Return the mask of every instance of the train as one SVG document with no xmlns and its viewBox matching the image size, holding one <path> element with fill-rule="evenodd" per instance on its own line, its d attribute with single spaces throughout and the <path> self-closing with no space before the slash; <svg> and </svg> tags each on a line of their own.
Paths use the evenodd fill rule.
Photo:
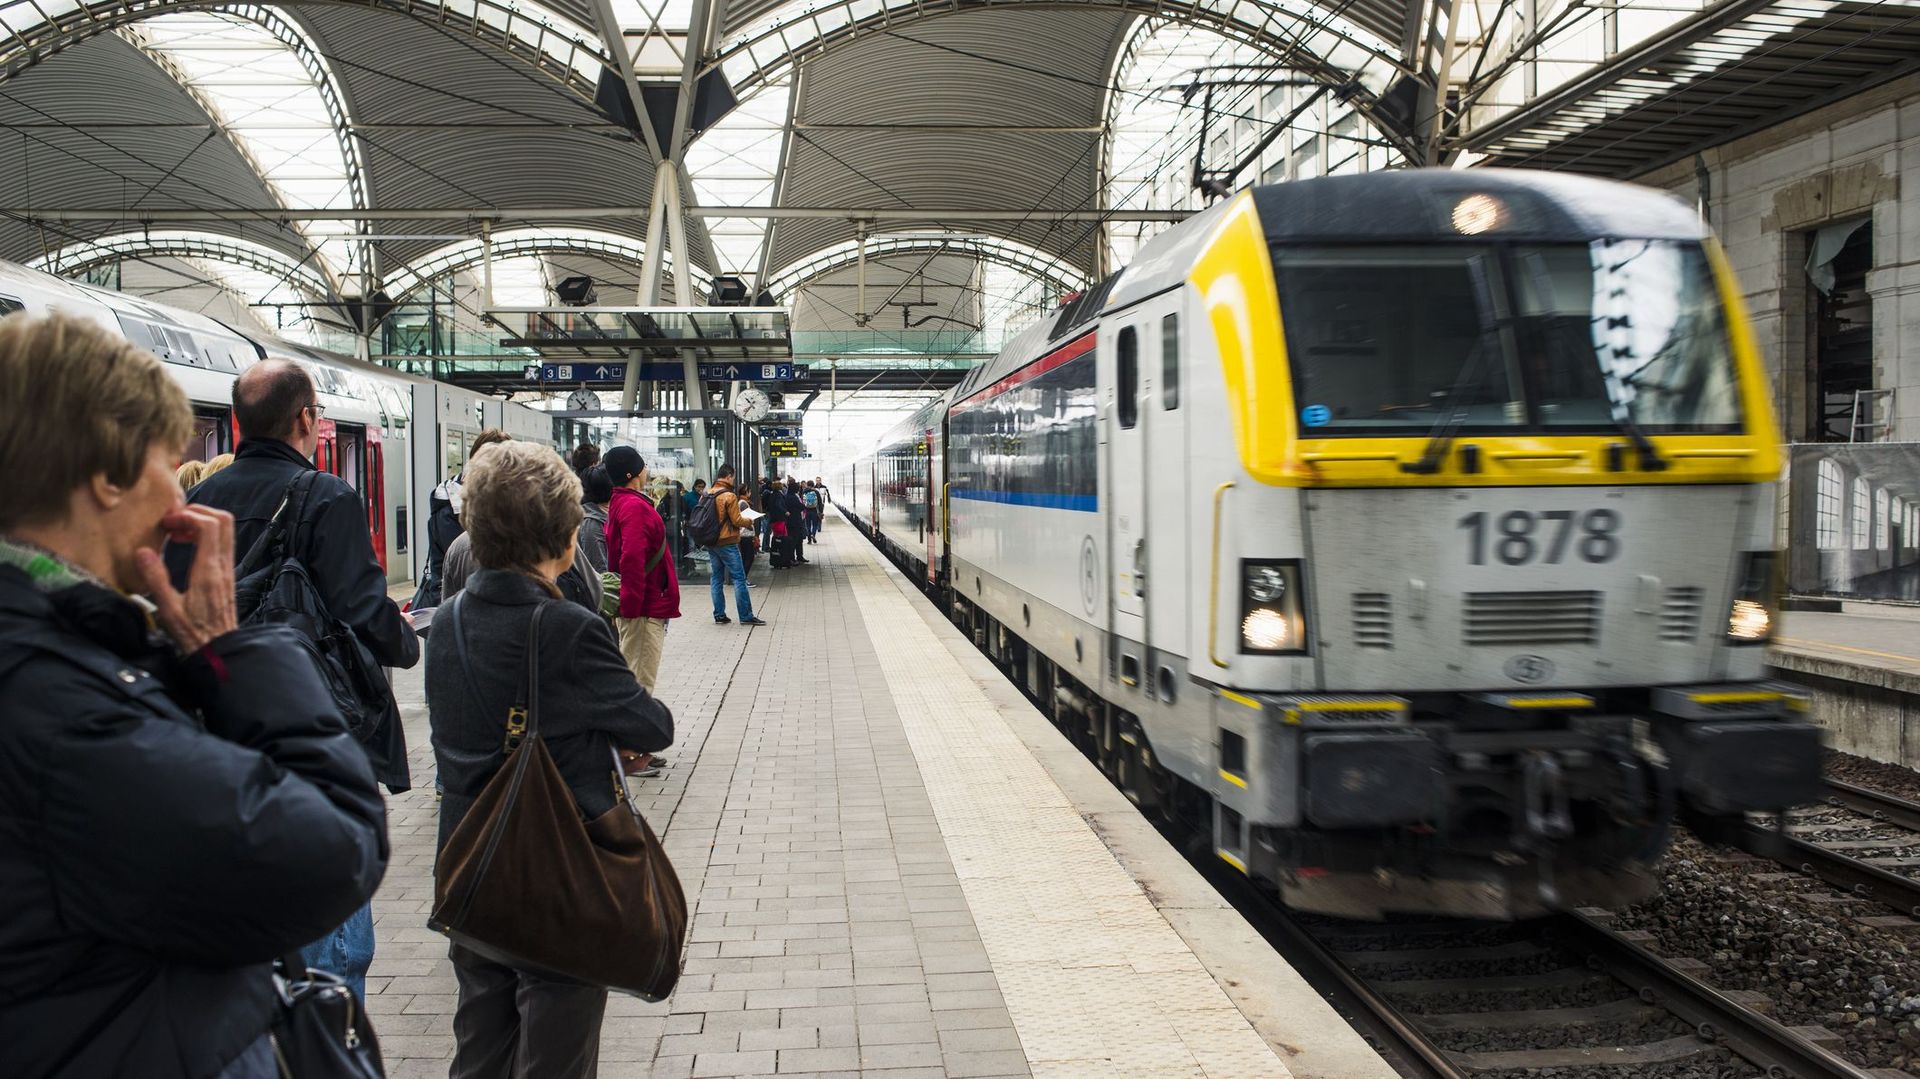
<svg viewBox="0 0 1920 1079">
<path fill-rule="evenodd" d="M 424 565 L 429 494 L 439 481 L 458 472 L 475 435 L 489 427 L 557 448 L 572 443 L 567 424 L 536 409 L 227 324 L 209 317 L 0 260 L 0 315 L 59 311 L 97 323 L 157 355 L 193 403 L 196 431 L 185 458 L 202 461 L 233 450 L 239 438 L 231 407 L 231 385 L 245 367 L 271 357 L 299 362 L 312 375 L 325 415 L 320 421 L 315 466 L 339 476 L 364 497 L 369 536 L 391 584 L 416 580 Z"/>
<path fill-rule="evenodd" d="M 1405 914 L 1511 920 L 1647 897 L 1673 829 L 1811 802 L 1819 794 L 1820 738 L 1800 693 L 1766 680 L 1765 651 L 1781 612 L 1774 521 L 1782 455 L 1763 366 L 1730 269 L 1696 211 L 1665 193 L 1601 179 L 1521 171 L 1408 169 L 1248 188 L 1156 236 L 1129 265 L 1069 300 L 829 477 L 833 499 L 1143 810 L 1189 822 L 1201 843 L 1295 909 L 1370 919 Z"/>
</svg>

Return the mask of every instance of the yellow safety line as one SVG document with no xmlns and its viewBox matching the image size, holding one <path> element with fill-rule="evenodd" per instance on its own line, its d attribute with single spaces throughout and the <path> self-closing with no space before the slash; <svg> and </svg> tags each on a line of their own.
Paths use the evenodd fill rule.
<svg viewBox="0 0 1920 1079">
<path fill-rule="evenodd" d="M 1517 709 L 1577 708 L 1589 708 L 1595 704 L 1591 699 L 1578 697 L 1538 698 L 1510 698 L 1506 699 L 1506 706 Z"/>
<path fill-rule="evenodd" d="M 1777 639 L 1777 643 L 1796 645 L 1816 649 L 1828 649 L 1899 660 L 1910 663 L 1920 663 L 1920 656 L 1884 652 L 1824 642 L 1782 637 Z"/>
<path fill-rule="evenodd" d="M 1220 777 L 1242 789 L 1246 789 L 1248 785 L 1246 780 L 1224 769 L 1220 769 L 1219 772 Z"/>
<path fill-rule="evenodd" d="M 1363 700 L 1361 701 L 1298 701 L 1294 707 L 1302 711 L 1317 712 L 1404 711 L 1404 706 L 1400 701 L 1386 700 Z"/>
</svg>

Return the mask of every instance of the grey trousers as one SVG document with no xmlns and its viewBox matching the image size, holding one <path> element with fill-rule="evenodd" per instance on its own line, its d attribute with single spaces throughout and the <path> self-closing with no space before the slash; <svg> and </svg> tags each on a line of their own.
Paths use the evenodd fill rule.
<svg viewBox="0 0 1920 1079">
<path fill-rule="evenodd" d="M 489 961 L 456 945 L 449 949 L 459 985 L 459 998 L 454 1019 L 455 1053 L 449 1079 L 593 1079 L 597 1072 L 599 1041 L 607 999 L 605 988 L 550 981 Z"/>
</svg>

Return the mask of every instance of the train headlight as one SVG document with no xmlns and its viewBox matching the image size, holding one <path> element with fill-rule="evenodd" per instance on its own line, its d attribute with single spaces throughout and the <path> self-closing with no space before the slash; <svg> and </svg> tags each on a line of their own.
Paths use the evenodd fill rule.
<svg viewBox="0 0 1920 1079">
<path fill-rule="evenodd" d="M 1257 565 L 1248 568 L 1245 589 L 1247 598 L 1260 603 L 1274 603 L 1284 598 L 1287 590 L 1286 574 L 1279 565 Z"/>
<path fill-rule="evenodd" d="M 1301 566 L 1297 560 L 1242 560 L 1240 577 L 1241 595 L 1240 652 L 1248 654 L 1299 654 L 1307 651 L 1307 632 L 1300 582 Z"/>
<path fill-rule="evenodd" d="M 1736 588 L 1729 612 L 1727 638 L 1731 644 L 1759 644 L 1770 640 L 1776 628 L 1779 590 L 1775 572 L 1777 561 L 1774 551 L 1746 553 L 1741 578 Z"/>
<path fill-rule="evenodd" d="M 1505 224 L 1505 208 L 1499 200 L 1490 195 L 1477 193 L 1467 195 L 1453 206 L 1450 217 L 1456 231 L 1464 235 L 1478 235 L 1499 229 Z"/>
</svg>

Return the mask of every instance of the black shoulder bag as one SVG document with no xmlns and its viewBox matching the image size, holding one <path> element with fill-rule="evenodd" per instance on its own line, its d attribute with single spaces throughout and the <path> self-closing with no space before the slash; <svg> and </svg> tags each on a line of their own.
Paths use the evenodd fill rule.
<svg viewBox="0 0 1920 1079">
<path fill-rule="evenodd" d="M 307 967 L 296 951 L 276 961 L 273 976 L 279 1010 L 269 1032 L 281 1079 L 384 1079 L 385 1073 L 379 1045 L 368 1014 L 340 976 Z"/>
<path fill-rule="evenodd" d="M 385 679 L 350 629 L 329 611 L 305 565 L 298 559 L 295 533 L 320 472 L 308 469 L 290 483 L 268 527 L 249 549 L 235 571 L 237 612 L 241 625 L 279 624 L 293 627 L 312 646 L 329 695 L 345 717 L 354 739 L 371 749 L 383 723 L 397 723 L 397 712 Z"/>
</svg>

